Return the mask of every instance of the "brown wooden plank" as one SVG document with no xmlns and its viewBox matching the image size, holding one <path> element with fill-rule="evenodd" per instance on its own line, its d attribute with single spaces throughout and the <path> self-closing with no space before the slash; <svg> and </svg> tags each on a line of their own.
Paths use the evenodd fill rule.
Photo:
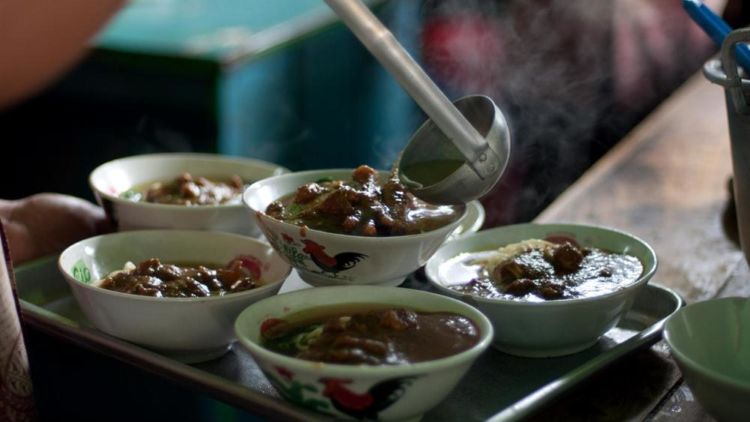
<svg viewBox="0 0 750 422">
<path fill-rule="evenodd" d="M 723 89 L 710 83 L 698 74 L 692 78 L 546 209 L 535 222 L 574 222 L 605 225 L 633 233 L 652 244 L 659 258 L 659 269 L 654 280 L 675 289 L 690 303 L 718 296 L 748 294 L 747 265 L 733 238 L 736 227 L 733 214 L 727 210 L 729 195 L 727 184 L 732 172 L 728 129 Z M 678 420 L 703 421 L 711 420 L 681 380 L 679 372 L 666 351 L 665 343 L 661 342 L 648 353 L 628 358 L 620 364 L 621 373 L 641 374 L 623 384 L 617 368 L 607 371 L 605 376 L 576 391 L 569 400 L 557 404 L 540 416 L 558 414 L 619 420 L 626 419 Z M 627 405 L 614 401 L 611 397 L 626 397 Z M 643 363 L 661 361 L 661 365 Z"/>
</svg>

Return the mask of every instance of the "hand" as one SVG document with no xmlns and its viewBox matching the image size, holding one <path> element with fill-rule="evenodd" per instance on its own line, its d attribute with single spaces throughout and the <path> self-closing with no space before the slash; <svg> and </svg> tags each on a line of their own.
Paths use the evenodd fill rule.
<svg viewBox="0 0 750 422">
<path fill-rule="evenodd" d="M 77 241 L 110 230 L 102 209 L 85 200 L 63 194 L 42 193 L 14 201 L 0 201 L 0 213 L 7 237 L 12 260 L 17 265 L 30 260 L 50 254 L 60 252 L 69 245 Z"/>
</svg>

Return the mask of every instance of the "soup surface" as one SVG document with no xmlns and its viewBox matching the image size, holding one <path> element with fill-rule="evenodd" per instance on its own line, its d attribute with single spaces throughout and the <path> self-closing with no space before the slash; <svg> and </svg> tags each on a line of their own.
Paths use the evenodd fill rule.
<svg viewBox="0 0 750 422">
<path fill-rule="evenodd" d="M 218 296 L 252 289 L 260 285 L 260 267 L 258 263 L 247 257 L 241 257 L 230 261 L 225 267 L 217 266 L 192 264 L 184 265 L 162 264 L 158 258 L 152 258 L 141 262 L 136 265 L 127 263 L 124 270 L 114 272 L 100 281 L 99 287 L 120 292 L 157 297 L 195 297 Z"/>
<path fill-rule="evenodd" d="M 613 292 L 637 280 L 643 272 L 643 264 L 634 256 L 610 252 L 595 248 L 581 247 L 571 242 L 554 243 L 543 240 L 533 239 L 503 247 L 496 251 L 483 252 L 463 255 L 446 262 L 441 269 L 443 279 L 463 280 L 457 283 L 449 283 L 447 287 L 465 293 L 483 297 L 537 301 L 589 297 Z M 471 276 L 467 283 L 467 275 Z"/>
<path fill-rule="evenodd" d="M 412 194 L 392 175 L 384 184 L 380 185 L 378 172 L 370 167 L 363 165 L 353 171 L 351 180 L 320 180 L 300 186 L 297 191 L 272 202 L 265 211 L 270 217 L 293 224 L 329 232 L 367 236 L 387 236 L 417 234 L 444 226 L 460 218 L 464 210 L 464 206 L 432 205 L 418 199 Z"/>
<path fill-rule="evenodd" d="M 189 173 L 184 173 L 170 181 L 149 182 L 135 187 L 119 195 L 129 200 L 153 203 L 194 206 L 199 205 L 214 205 L 236 203 L 240 203 L 243 190 L 245 184 L 240 177 L 235 175 L 225 181 L 211 180 L 205 177 L 195 177 Z"/>
<path fill-rule="evenodd" d="M 469 319 L 458 314 L 441 312 L 422 312 L 401 308 L 388 308 L 383 305 L 357 305 L 357 311 L 350 308 L 355 305 L 348 305 L 349 309 L 341 306 L 322 308 L 311 312 L 302 312 L 284 319 L 270 319 L 265 321 L 261 329 L 262 346 L 278 353 L 307 360 L 339 364 L 393 365 L 426 361 L 454 355 L 470 348 L 479 342 L 480 336 L 479 328 Z"/>
</svg>

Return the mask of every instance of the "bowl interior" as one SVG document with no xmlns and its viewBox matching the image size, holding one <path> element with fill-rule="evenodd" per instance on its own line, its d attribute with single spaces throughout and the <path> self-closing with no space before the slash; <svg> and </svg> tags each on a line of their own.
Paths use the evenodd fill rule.
<svg viewBox="0 0 750 422">
<path fill-rule="evenodd" d="M 323 170 L 314 170 L 291 173 L 269 178 L 255 183 L 248 187 L 244 193 L 243 198 L 245 202 L 252 210 L 264 212 L 269 204 L 283 196 L 296 191 L 299 186 L 324 178 L 350 180 L 353 169 L 325 169 Z M 387 177 L 387 173 L 379 171 L 382 182 Z"/>
<path fill-rule="evenodd" d="M 629 234 L 608 228 L 587 225 L 565 224 L 535 224 L 531 223 L 507 226 L 481 231 L 445 244 L 428 260 L 426 267 L 426 273 L 430 281 L 437 286 L 441 287 L 465 280 L 455 280 L 456 274 L 448 273 L 443 265 L 447 261 L 463 253 L 487 251 L 495 250 L 502 246 L 533 238 L 542 239 L 553 237 L 564 237 L 573 239 L 582 246 L 595 247 L 613 252 L 629 254 L 639 259 L 644 267 L 641 277 L 633 284 L 637 284 L 641 280 L 650 278 L 656 270 L 657 258 L 652 248 L 642 240 Z"/>
<path fill-rule="evenodd" d="M 238 339 L 253 352 L 263 357 L 282 361 L 287 364 L 315 367 L 321 364 L 276 354 L 260 346 L 260 329 L 262 322 L 270 318 L 281 318 L 309 309 L 340 304 L 387 304 L 396 307 L 406 307 L 422 311 L 434 312 L 439 311 L 453 312 L 466 316 L 476 323 L 480 330 L 481 336 L 479 343 L 469 350 L 477 352 L 487 347 L 493 335 L 493 328 L 488 319 L 476 309 L 459 301 L 444 296 L 422 291 L 392 287 L 362 286 L 335 286 L 306 289 L 279 295 L 262 300 L 242 312 L 236 321 L 235 328 Z M 402 371 L 405 366 L 380 367 L 341 365 L 328 365 L 331 371 L 356 372 L 379 372 Z M 418 368 L 435 362 L 422 362 L 406 366 Z M 451 360 L 454 356 L 440 360 Z M 466 354 L 467 350 L 458 355 Z"/>
<path fill-rule="evenodd" d="M 119 195 L 135 186 L 151 182 L 169 180 L 185 172 L 209 178 L 224 179 L 236 174 L 248 183 L 287 172 L 287 169 L 272 163 L 254 159 L 222 156 L 210 154 L 149 154 L 113 160 L 98 167 L 90 174 L 90 184 L 95 191 L 111 199 L 120 200 Z"/>
<path fill-rule="evenodd" d="M 275 281 L 285 278 L 291 269 L 268 245 L 252 238 L 226 233 L 202 231 L 160 230 L 122 232 L 94 237 L 79 242 L 66 249 L 60 256 L 59 263 L 61 270 L 73 279 L 89 284 L 104 277 L 113 271 L 122 269 L 125 263 L 129 261 L 136 263 L 149 258 L 158 258 L 165 262 L 185 264 L 196 263 L 223 265 L 239 255 L 249 255 L 257 258 L 265 264 L 262 270 L 262 281 Z"/>
<path fill-rule="evenodd" d="M 750 298 L 724 298 L 693 304 L 678 311 L 670 318 L 665 326 L 665 338 L 674 354 L 693 369 L 706 375 L 720 378 L 733 383 L 741 383 L 750 394 Z"/>
<path fill-rule="evenodd" d="M 286 195 L 296 191 L 298 187 L 314 181 L 327 178 L 332 179 L 350 180 L 353 169 L 322 169 L 290 173 L 268 178 L 257 182 L 248 187 L 243 194 L 243 201 L 252 211 L 264 213 L 270 203 Z M 465 208 L 463 213 L 457 221 L 432 231 L 437 233 L 443 231 L 445 227 L 453 227 L 451 236 L 458 237 L 478 230 L 484 222 L 485 212 L 481 204 L 477 201 L 472 201 Z M 311 232 L 326 236 L 353 238 L 381 241 L 388 239 L 402 238 L 407 236 L 373 237 L 351 236 L 324 232 L 317 230 L 308 230 Z M 378 170 L 381 183 L 385 182 L 390 174 L 386 171 Z M 297 227 L 289 223 L 277 222 L 284 226 Z M 420 236 L 426 233 L 416 235 Z"/>
</svg>

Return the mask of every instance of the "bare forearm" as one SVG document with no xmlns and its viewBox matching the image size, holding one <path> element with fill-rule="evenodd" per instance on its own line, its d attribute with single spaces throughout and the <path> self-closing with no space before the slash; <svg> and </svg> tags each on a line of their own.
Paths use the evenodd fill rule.
<svg viewBox="0 0 750 422">
<path fill-rule="evenodd" d="M 75 241 L 101 233 L 109 230 L 103 210 L 89 202 L 72 196 L 49 193 L 43 193 L 12 201 L 0 200 L 0 214 L 6 233 L 13 262 L 17 264 L 52 253 L 57 253 Z"/>
<path fill-rule="evenodd" d="M 88 42 L 124 2 L 124 0 L 0 0 L 0 81 L 0 109 L 5 107 L 42 88 L 52 81 L 75 62 L 83 53 Z"/>
</svg>

